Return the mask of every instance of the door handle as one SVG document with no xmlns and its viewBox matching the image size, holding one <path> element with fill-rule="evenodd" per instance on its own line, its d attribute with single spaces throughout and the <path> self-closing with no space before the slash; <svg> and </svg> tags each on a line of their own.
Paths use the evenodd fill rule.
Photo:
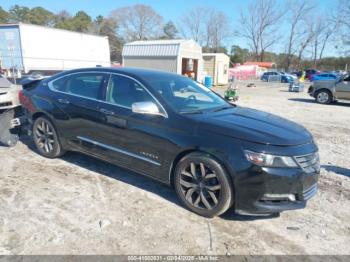
<svg viewBox="0 0 350 262">
<path fill-rule="evenodd" d="M 70 102 L 66 99 L 57 99 L 58 102 L 62 104 L 69 104 Z"/>
<path fill-rule="evenodd" d="M 101 108 L 100 111 L 102 113 L 108 115 L 114 115 L 114 112 L 112 111 Z"/>
</svg>

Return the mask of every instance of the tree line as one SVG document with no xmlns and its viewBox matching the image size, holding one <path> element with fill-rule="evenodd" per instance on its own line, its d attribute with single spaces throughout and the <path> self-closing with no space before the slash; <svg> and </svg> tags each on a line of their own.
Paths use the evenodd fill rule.
<svg viewBox="0 0 350 262">
<path fill-rule="evenodd" d="M 112 61 L 120 61 L 122 47 L 124 43 L 137 40 L 191 38 L 203 46 L 203 52 L 223 52 L 231 55 L 231 63 L 242 63 L 249 60 L 264 61 L 273 61 L 283 68 L 321 67 L 326 66 L 325 61 L 329 62 L 330 58 L 323 58 L 328 45 L 332 45 L 343 53 L 343 57 L 350 56 L 350 26 L 349 22 L 350 12 L 350 2 L 346 0 L 338 0 L 333 9 L 321 14 L 314 0 L 286 0 L 282 7 L 276 0 L 255 0 L 246 9 L 236 10 L 239 14 L 239 20 L 234 24 L 225 13 L 211 8 L 203 7 L 197 7 L 184 13 L 177 21 L 167 21 L 150 6 L 139 4 L 124 7 L 113 10 L 105 17 L 101 15 L 93 18 L 82 10 L 73 15 L 65 10 L 54 13 L 42 7 L 29 8 L 24 6 L 14 5 L 8 11 L 0 7 L 0 23 L 13 23 L 22 22 L 75 31 L 108 36 L 110 43 Z M 249 47 L 248 49 L 235 45 L 228 51 L 226 47 L 234 37 L 242 38 Z M 343 67 L 350 60 L 346 58 L 331 58 L 332 64 L 337 68 Z M 277 46 L 283 51 L 279 53 L 270 51 Z M 285 23 L 284 28 L 280 25 Z"/>
</svg>

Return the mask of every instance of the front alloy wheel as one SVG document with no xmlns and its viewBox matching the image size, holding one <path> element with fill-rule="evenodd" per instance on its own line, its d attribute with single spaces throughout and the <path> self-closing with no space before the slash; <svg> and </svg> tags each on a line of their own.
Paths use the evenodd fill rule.
<svg viewBox="0 0 350 262">
<path fill-rule="evenodd" d="M 217 161 L 210 157 L 199 154 L 190 154 L 180 161 L 176 170 L 175 179 L 175 187 L 178 195 L 184 204 L 192 211 L 203 216 L 210 217 L 224 213 L 231 205 L 233 195 L 230 180 L 222 166 Z"/>
<path fill-rule="evenodd" d="M 331 103 L 332 97 L 331 93 L 329 91 L 323 90 L 321 91 L 319 91 L 316 95 L 316 101 L 319 103 L 323 104 L 327 104 Z"/>
<path fill-rule="evenodd" d="M 33 136 L 34 142 L 37 148 L 41 155 L 42 155 L 49 158 L 54 158 L 59 156 L 63 154 L 63 151 L 58 139 L 58 137 L 55 129 L 52 123 L 45 117 L 38 117 L 40 118 L 36 119 L 33 125 Z"/>
</svg>

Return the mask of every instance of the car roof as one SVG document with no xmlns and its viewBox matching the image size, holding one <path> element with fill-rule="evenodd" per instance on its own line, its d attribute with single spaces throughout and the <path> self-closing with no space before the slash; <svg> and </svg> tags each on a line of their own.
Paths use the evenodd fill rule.
<svg viewBox="0 0 350 262">
<path fill-rule="evenodd" d="M 321 76 L 330 75 L 335 76 L 335 74 L 331 73 L 323 73 L 315 75 L 317 76 Z"/>
<path fill-rule="evenodd" d="M 181 77 L 181 75 L 164 71 L 156 70 L 144 69 L 140 68 L 122 67 L 115 68 L 113 67 L 94 67 L 90 68 L 84 68 L 71 70 L 62 72 L 62 74 L 66 74 L 91 71 L 99 72 L 118 73 L 130 76 L 136 78 L 140 78 L 147 79 L 161 77 Z"/>
</svg>

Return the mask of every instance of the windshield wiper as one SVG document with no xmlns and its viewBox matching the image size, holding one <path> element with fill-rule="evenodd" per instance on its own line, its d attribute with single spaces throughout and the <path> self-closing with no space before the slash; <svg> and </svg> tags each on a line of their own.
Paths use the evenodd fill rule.
<svg viewBox="0 0 350 262">
<path fill-rule="evenodd" d="M 231 109 L 234 107 L 232 106 L 223 106 L 225 107 L 221 107 L 214 110 L 213 112 L 217 112 L 222 111 L 227 109 Z"/>
<path fill-rule="evenodd" d="M 185 111 L 179 112 L 182 114 L 203 114 L 203 111 L 199 110 L 193 110 L 191 111 Z"/>
</svg>

